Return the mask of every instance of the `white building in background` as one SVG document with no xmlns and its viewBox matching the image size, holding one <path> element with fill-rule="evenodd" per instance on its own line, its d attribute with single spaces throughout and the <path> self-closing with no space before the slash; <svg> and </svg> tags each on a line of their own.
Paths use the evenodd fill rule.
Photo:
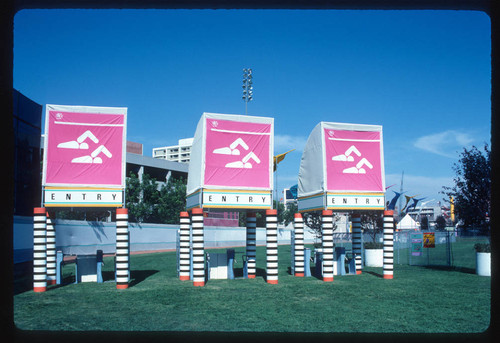
<svg viewBox="0 0 500 343">
<path fill-rule="evenodd" d="M 178 145 L 170 146 L 163 147 L 153 148 L 153 158 L 164 159 L 171 161 L 183 163 L 189 163 L 190 161 L 191 150 L 193 142 L 193 138 L 188 138 L 184 139 L 180 139 L 178 142 Z"/>
<path fill-rule="evenodd" d="M 443 216 L 447 221 L 450 217 L 450 209 L 444 206 L 442 206 L 440 201 L 438 201 L 436 206 L 417 206 L 417 208 L 411 208 L 408 212 L 412 218 L 418 222 L 422 222 L 421 221 L 423 217 L 427 217 L 430 223 L 434 223 L 439 216 Z"/>
<path fill-rule="evenodd" d="M 290 190 L 291 189 L 285 188 L 282 193 L 283 195 L 283 197 L 279 200 L 286 206 L 291 203 L 297 204 L 297 199 L 295 198 Z"/>
</svg>

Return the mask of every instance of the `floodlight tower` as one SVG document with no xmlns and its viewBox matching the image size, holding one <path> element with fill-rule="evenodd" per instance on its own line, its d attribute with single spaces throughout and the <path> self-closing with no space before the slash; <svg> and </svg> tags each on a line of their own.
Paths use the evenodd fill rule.
<svg viewBox="0 0 500 343">
<path fill-rule="evenodd" d="M 248 102 L 252 100 L 253 100 L 252 72 L 252 69 L 248 68 L 249 69 L 245 68 L 244 70 L 243 68 L 243 84 L 242 86 L 243 90 L 243 94 L 242 98 L 245 102 L 245 115 L 247 114 L 247 110 Z"/>
</svg>

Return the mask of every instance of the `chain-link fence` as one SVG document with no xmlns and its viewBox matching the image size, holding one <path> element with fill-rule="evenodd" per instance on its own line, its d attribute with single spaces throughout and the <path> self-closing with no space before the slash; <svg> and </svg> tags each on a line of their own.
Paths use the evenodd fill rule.
<svg viewBox="0 0 500 343">
<path fill-rule="evenodd" d="M 474 256 L 474 244 L 478 242 L 487 242 L 488 238 L 484 236 L 462 237 L 455 232 L 431 232 L 409 231 L 394 232 L 394 264 L 407 265 L 434 266 L 469 266 Z M 348 253 L 352 253 L 352 237 L 351 233 L 334 233 L 333 236 L 335 247 L 344 247 Z M 383 239 L 383 235 L 379 233 L 374 236 L 364 233 L 362 236 L 362 242 L 371 242 L 373 241 L 382 243 Z M 315 245 L 321 248 L 321 239 L 318 239 Z M 364 248 L 362 251 L 364 261 Z"/>
<path fill-rule="evenodd" d="M 424 265 L 449 266 L 453 266 L 453 244 L 456 243 L 456 236 L 454 232 L 417 232 L 413 231 L 405 232 L 395 232 L 394 253 L 394 264 Z"/>
</svg>

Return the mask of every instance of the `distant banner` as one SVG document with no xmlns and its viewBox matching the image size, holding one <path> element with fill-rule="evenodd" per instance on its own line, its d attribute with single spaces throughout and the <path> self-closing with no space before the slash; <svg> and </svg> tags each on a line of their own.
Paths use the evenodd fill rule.
<svg viewBox="0 0 500 343">
<path fill-rule="evenodd" d="M 424 248 L 434 248 L 435 246 L 435 237 L 434 232 L 424 232 L 423 235 L 423 241 Z"/>
<path fill-rule="evenodd" d="M 46 131 L 44 160 L 43 181 L 43 186 L 96 186 L 125 188 L 125 168 L 126 118 L 127 108 L 122 108 L 75 106 L 46 105 Z"/>
<path fill-rule="evenodd" d="M 410 234 L 411 242 L 411 252 L 412 256 L 420 256 L 422 255 L 423 243 L 423 237 L 422 233 L 412 233 Z"/>
</svg>

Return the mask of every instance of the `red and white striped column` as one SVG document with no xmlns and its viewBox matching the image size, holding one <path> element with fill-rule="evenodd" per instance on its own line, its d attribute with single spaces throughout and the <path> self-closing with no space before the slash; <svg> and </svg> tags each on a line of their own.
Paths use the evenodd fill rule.
<svg viewBox="0 0 500 343">
<path fill-rule="evenodd" d="M 358 213 L 353 213 L 351 217 L 352 227 L 352 252 L 355 259 L 356 270 L 356 274 L 362 274 L 362 246 L 361 237 L 362 233 L 361 228 L 361 215 Z"/>
<path fill-rule="evenodd" d="M 34 208 L 34 226 L 33 235 L 34 239 L 33 244 L 33 292 L 45 292 L 47 284 L 46 251 L 46 213 L 45 208 Z"/>
<path fill-rule="evenodd" d="M 53 220 L 49 217 L 49 212 L 46 212 L 46 254 L 47 281 L 47 285 L 56 285 L 56 234 Z"/>
<path fill-rule="evenodd" d="M 272 284 L 278 284 L 278 250 L 277 227 L 277 209 L 270 209 L 266 211 L 266 279 L 267 283 Z"/>
<path fill-rule="evenodd" d="M 129 271 L 129 241 L 128 218 L 128 209 L 124 208 L 117 208 L 116 213 L 116 258 L 115 262 L 116 280 L 116 289 L 127 289 L 129 285 L 130 274 Z"/>
<path fill-rule="evenodd" d="M 179 264 L 180 262 L 179 271 L 179 280 L 185 281 L 190 279 L 190 268 L 191 264 L 190 253 L 191 248 L 190 237 L 190 218 L 188 212 L 180 212 L 180 227 L 179 238 L 180 242 L 179 247 Z"/>
<path fill-rule="evenodd" d="M 193 265 L 193 286 L 205 286 L 205 279 L 204 238 L 203 208 L 194 208 L 192 211 L 192 231 Z"/>
<path fill-rule="evenodd" d="M 323 281 L 328 282 L 332 282 L 334 278 L 334 258 L 333 251 L 334 253 L 333 242 L 333 212 L 330 210 L 322 210 L 322 238 L 323 260 Z"/>
<path fill-rule="evenodd" d="M 294 235 L 295 239 L 294 244 L 295 248 L 294 249 L 294 268 L 296 277 L 304 277 L 304 238 L 303 219 L 301 213 L 294 213 Z"/>
<path fill-rule="evenodd" d="M 393 245 L 394 227 L 393 210 L 384 211 L 383 224 L 383 279 L 393 279 Z"/>
<path fill-rule="evenodd" d="M 247 264 L 247 268 L 248 278 L 256 278 L 256 212 L 247 212 L 246 221 L 246 246 Z"/>
</svg>

